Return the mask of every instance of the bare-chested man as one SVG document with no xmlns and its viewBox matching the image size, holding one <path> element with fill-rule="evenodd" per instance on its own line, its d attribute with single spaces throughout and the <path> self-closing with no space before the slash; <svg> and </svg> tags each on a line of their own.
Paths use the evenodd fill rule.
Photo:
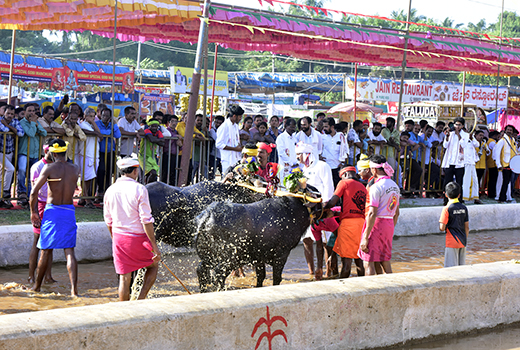
<svg viewBox="0 0 520 350">
<path fill-rule="evenodd" d="M 41 227 L 40 239 L 37 247 L 42 250 L 37 269 L 37 277 L 33 287 L 33 291 L 39 291 L 47 268 L 49 254 L 54 249 L 64 249 L 71 286 L 71 296 L 77 296 L 77 264 L 74 252 L 74 248 L 76 244 L 76 234 L 77 228 L 72 196 L 76 188 L 79 171 L 78 165 L 67 163 L 66 154 L 68 143 L 56 138 L 49 148 L 55 163 L 48 164 L 44 167 L 31 192 L 30 197 L 31 221 L 34 227 Z M 37 205 L 38 191 L 47 181 L 48 185 L 48 197 L 43 219 L 39 215 Z"/>
</svg>

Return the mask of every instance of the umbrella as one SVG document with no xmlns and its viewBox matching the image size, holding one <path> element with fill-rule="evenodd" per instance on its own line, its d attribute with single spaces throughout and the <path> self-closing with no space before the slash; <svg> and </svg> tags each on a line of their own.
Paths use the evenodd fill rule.
<svg viewBox="0 0 520 350">
<path fill-rule="evenodd" d="M 358 102 L 357 101 L 355 105 L 354 102 L 345 102 L 347 103 L 342 103 L 335 106 L 328 110 L 327 113 L 336 113 L 341 112 L 346 113 L 350 113 L 354 111 L 354 105 L 356 110 L 367 111 L 371 112 L 375 114 L 382 113 L 383 109 L 376 107 L 373 106 L 368 104 Z"/>
</svg>

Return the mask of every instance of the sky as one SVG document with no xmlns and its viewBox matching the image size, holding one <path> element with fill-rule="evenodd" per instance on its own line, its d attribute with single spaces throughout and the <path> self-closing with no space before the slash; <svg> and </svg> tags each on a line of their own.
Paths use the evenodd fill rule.
<svg viewBox="0 0 520 350">
<path fill-rule="evenodd" d="M 412 8 L 417 9 L 419 15 L 423 15 L 427 17 L 442 21 L 447 17 L 451 18 L 455 24 L 462 23 L 466 26 L 469 22 L 476 23 L 485 18 L 487 24 L 498 22 L 499 17 L 502 5 L 502 0 L 412 0 Z M 404 10 L 407 14 L 409 4 L 409 0 L 326 0 L 324 8 L 363 14 L 368 15 L 377 15 L 389 17 L 392 11 Z M 264 2 L 264 6 L 261 7 L 258 0 L 216 0 L 215 3 L 221 3 L 252 8 L 262 8 L 267 9 L 269 5 Z M 520 13 L 520 0 L 504 0 L 504 10 Z M 279 7 L 275 2 L 276 8 Z"/>
</svg>

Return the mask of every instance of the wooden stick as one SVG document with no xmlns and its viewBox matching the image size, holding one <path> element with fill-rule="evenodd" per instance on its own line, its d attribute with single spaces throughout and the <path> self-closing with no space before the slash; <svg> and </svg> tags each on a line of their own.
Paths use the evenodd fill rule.
<svg viewBox="0 0 520 350">
<path fill-rule="evenodd" d="M 168 267 L 161 259 L 161 262 L 166 268 L 177 280 L 187 292 L 190 296 L 191 294 L 191 293 L 185 286 L 182 282 Z"/>
</svg>

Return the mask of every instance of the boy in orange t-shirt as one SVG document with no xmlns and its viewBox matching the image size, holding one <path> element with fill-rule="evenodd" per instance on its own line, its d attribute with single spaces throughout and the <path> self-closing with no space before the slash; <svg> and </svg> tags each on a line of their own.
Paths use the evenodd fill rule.
<svg viewBox="0 0 520 350">
<path fill-rule="evenodd" d="M 464 204 L 460 203 L 458 198 L 461 192 L 461 188 L 459 184 L 455 182 L 449 182 L 445 188 L 445 194 L 449 201 L 447 205 L 443 209 L 440 219 L 440 231 L 446 231 L 446 242 L 444 267 L 449 267 L 463 265 L 465 264 L 467 237 L 469 233 L 469 225 L 468 212 L 467 208 Z"/>
</svg>

